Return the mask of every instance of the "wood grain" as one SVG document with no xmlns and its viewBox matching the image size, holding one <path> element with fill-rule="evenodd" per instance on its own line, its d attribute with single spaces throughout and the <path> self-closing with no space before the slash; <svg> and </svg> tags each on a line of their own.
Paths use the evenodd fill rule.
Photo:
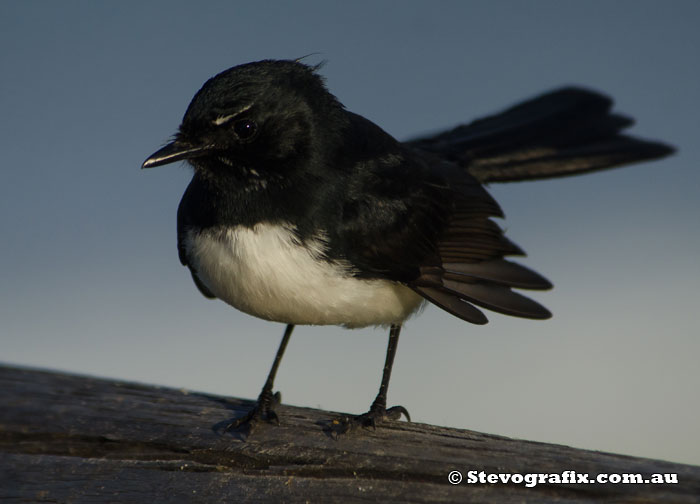
<svg viewBox="0 0 700 504">
<path fill-rule="evenodd" d="M 248 436 L 238 433 L 222 433 L 223 426 L 252 407 L 251 401 L 66 374 L 5 366 L 0 369 L 0 502 L 485 502 L 504 503 L 527 502 L 628 502 L 632 503 L 700 502 L 700 467 L 591 451 L 415 423 L 391 422 L 374 430 L 363 429 L 335 438 L 328 430 L 337 413 L 287 406 L 280 407 L 281 426 L 261 425 Z M 679 484 L 539 484 L 529 489 L 523 484 L 467 484 L 468 471 L 495 473 L 562 473 L 565 469 L 587 474 L 640 473 L 645 479 L 656 473 L 678 474 Z M 460 470 L 466 479 L 459 485 L 451 485 L 446 477 L 451 470 Z"/>
</svg>

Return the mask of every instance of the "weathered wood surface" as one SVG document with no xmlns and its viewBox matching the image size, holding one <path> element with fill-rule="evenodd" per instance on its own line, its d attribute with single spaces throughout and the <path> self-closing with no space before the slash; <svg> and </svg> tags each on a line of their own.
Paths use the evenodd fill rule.
<svg viewBox="0 0 700 504">
<path fill-rule="evenodd" d="M 281 426 L 261 425 L 247 438 L 221 431 L 222 426 L 251 407 L 251 402 L 185 391 L 11 367 L 0 367 L 0 502 L 375 502 L 483 502 L 504 503 L 527 502 L 700 502 L 700 467 L 597 452 L 414 423 L 394 422 L 376 429 L 350 433 L 336 440 L 324 430 L 333 414 L 312 409 L 281 406 Z M 561 473 L 566 470 L 593 475 L 603 473 L 678 474 L 679 484 L 540 484 L 530 489 L 521 484 L 467 484 L 466 475 L 472 470 L 494 473 Z M 448 472 L 459 469 L 466 479 L 459 485 L 448 484 Z"/>
</svg>

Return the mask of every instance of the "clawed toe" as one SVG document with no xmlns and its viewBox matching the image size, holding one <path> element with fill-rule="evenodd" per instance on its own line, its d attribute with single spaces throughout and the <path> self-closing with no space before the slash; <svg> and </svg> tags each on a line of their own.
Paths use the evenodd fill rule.
<svg viewBox="0 0 700 504">
<path fill-rule="evenodd" d="M 264 390 L 261 394 L 254 408 L 248 412 L 245 416 L 234 420 L 224 429 L 224 433 L 246 427 L 250 431 L 261 421 L 279 426 L 279 418 L 275 410 L 281 401 L 281 395 L 278 391 L 272 395 L 271 391 Z"/>
<path fill-rule="evenodd" d="M 410 416 L 407 410 L 402 406 L 395 406 L 387 409 L 382 407 L 375 407 L 374 404 L 370 411 L 360 415 L 354 416 L 347 416 L 334 420 L 332 424 L 332 432 L 337 436 L 354 430 L 360 427 L 376 429 L 377 426 L 387 421 L 395 421 L 400 419 L 402 415 L 410 422 Z"/>
</svg>

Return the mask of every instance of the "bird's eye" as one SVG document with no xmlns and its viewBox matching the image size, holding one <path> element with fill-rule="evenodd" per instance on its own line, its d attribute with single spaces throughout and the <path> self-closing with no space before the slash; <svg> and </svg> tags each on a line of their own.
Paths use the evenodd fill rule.
<svg viewBox="0 0 700 504">
<path fill-rule="evenodd" d="M 252 138 L 255 134 L 257 130 L 257 124 L 251 120 L 247 119 L 243 119 L 235 122 L 233 126 L 233 130 L 236 136 L 241 140 L 248 140 Z"/>
</svg>

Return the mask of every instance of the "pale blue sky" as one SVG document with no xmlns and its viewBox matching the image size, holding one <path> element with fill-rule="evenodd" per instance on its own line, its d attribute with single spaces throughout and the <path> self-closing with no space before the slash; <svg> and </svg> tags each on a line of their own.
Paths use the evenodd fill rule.
<svg viewBox="0 0 700 504">
<path fill-rule="evenodd" d="M 618 110 L 637 118 L 636 134 L 673 143 L 681 152 L 668 160 L 567 180 L 495 186 L 490 189 L 505 210 L 507 234 L 530 254 L 524 262 L 554 281 L 555 290 L 535 296 L 553 311 L 554 319 L 540 323 L 492 314 L 486 327 L 471 326 L 432 306 L 405 326 L 392 378 L 388 402 L 406 406 L 416 421 L 594 449 L 700 464 L 698 286 L 700 282 L 700 140 L 700 71 L 698 67 L 700 4 L 696 1 L 538 2 L 401 1 L 309 2 L 0 2 L 0 141 L 3 163 L 0 191 L 0 361 L 253 398 L 259 393 L 283 330 L 282 325 L 258 320 L 200 296 L 177 259 L 174 211 L 191 174 L 183 164 L 140 172 L 139 164 L 173 134 L 191 98 L 207 78 L 234 64 L 265 58 L 293 58 L 319 51 L 310 61 L 329 60 L 322 71 L 332 92 L 351 110 L 369 118 L 400 139 L 467 121 L 562 84 L 583 84 L 614 96 Z M 294 334 L 276 381 L 285 403 L 355 413 L 365 412 L 377 392 L 387 339 L 384 331 L 300 327 Z"/>
</svg>

